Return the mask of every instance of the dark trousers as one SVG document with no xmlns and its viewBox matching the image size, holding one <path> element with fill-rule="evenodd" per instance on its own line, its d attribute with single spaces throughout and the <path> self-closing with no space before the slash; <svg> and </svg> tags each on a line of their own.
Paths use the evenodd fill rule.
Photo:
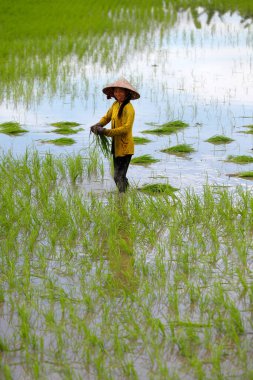
<svg viewBox="0 0 253 380">
<path fill-rule="evenodd" d="M 128 180 L 126 176 L 127 171 L 131 160 L 132 155 L 127 155 L 120 157 L 115 157 L 113 154 L 114 174 L 114 179 L 116 186 L 117 186 L 120 193 L 125 192 L 128 186 Z"/>
</svg>

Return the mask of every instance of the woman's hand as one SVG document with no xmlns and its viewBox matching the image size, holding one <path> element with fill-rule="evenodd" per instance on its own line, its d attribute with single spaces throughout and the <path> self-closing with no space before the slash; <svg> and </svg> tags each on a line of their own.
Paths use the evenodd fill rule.
<svg viewBox="0 0 253 380">
<path fill-rule="evenodd" d="M 102 128 L 102 125 L 100 124 L 96 124 L 90 127 L 90 131 L 96 135 L 98 134 L 97 131 L 97 130 L 99 127 Z"/>
<path fill-rule="evenodd" d="M 105 131 L 105 130 L 102 126 L 98 126 L 96 132 L 97 135 L 104 135 Z"/>
</svg>

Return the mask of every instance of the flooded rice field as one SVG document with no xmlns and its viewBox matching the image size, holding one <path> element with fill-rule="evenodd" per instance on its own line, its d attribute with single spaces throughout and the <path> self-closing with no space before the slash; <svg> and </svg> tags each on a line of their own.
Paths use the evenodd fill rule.
<svg viewBox="0 0 253 380">
<path fill-rule="evenodd" d="M 253 124 L 252 101 L 252 54 L 253 32 L 251 27 L 246 28 L 238 14 L 220 16 L 216 13 L 208 25 L 206 13 L 198 17 L 201 27 L 196 28 L 189 11 L 179 14 L 176 24 L 166 30 L 158 27 L 150 36 L 150 43 L 135 50 L 135 36 L 129 39 L 129 52 L 126 48 L 124 40 L 118 42 L 122 62 L 106 66 L 104 62 L 78 61 L 75 56 L 66 58 L 69 74 L 65 79 L 65 91 L 61 88 L 63 79 L 60 72 L 56 80 L 56 92 L 52 95 L 46 92 L 36 101 L 36 81 L 34 85 L 34 100 L 27 104 L 23 101 L 3 100 L 0 109 L 0 122 L 13 121 L 19 122 L 29 133 L 16 137 L 1 134 L 1 150 L 5 152 L 11 149 L 16 153 L 23 153 L 28 148 L 34 148 L 42 152 L 50 151 L 54 154 L 77 152 L 88 148 L 91 141 L 89 127 L 103 116 L 112 102 L 105 99 L 101 90 L 105 84 L 122 75 L 132 80 L 141 94 L 141 99 L 134 103 L 136 114 L 134 132 L 136 136 L 151 137 L 151 142 L 143 146 L 136 146 L 135 155 L 150 154 L 160 161 L 144 168 L 130 167 L 129 178 L 134 185 L 155 181 L 159 178 L 170 181 L 172 185 L 182 188 L 190 186 L 198 188 L 207 182 L 212 184 L 235 186 L 239 184 L 250 185 L 246 179 L 228 178 L 228 174 L 240 171 L 242 167 L 232 164 L 224 163 L 228 155 L 251 155 L 253 146 L 251 136 L 243 126 Z M 75 140 L 75 144 L 68 147 L 56 147 L 40 142 L 59 137 L 48 124 L 62 120 L 76 121 L 82 124 L 83 130 L 71 137 Z M 151 136 L 141 132 L 151 127 L 145 124 L 151 122 L 162 124 L 172 120 L 181 120 L 189 124 L 188 128 L 170 135 Z M 161 153 L 162 149 L 181 143 L 191 144 L 196 152 L 183 158 Z M 212 144 L 204 141 L 217 134 L 229 137 L 235 140 L 228 144 Z M 113 188 L 110 173 L 106 172 L 105 177 L 108 188 Z M 252 166 L 248 164 L 246 170 L 251 170 Z M 101 190 L 106 185 L 101 183 Z"/>
<path fill-rule="evenodd" d="M 71 8 L 66 1 L 49 3 L 45 0 L 36 5 L 26 1 L 0 5 L 0 73 L 0 340 L 0 379 L 53 379 L 131 379 L 169 380 L 184 379 L 251 379 L 253 375 L 253 318 L 253 251 L 252 228 L 253 206 L 252 184 L 253 174 L 253 44 L 252 7 L 246 0 L 238 6 L 231 0 L 224 5 L 201 2 L 199 8 L 190 2 L 140 1 L 124 5 L 111 1 L 73 1 Z M 136 113 L 134 126 L 135 156 L 128 172 L 130 187 L 125 197 L 119 197 L 112 178 L 110 160 L 104 157 L 89 129 L 103 116 L 112 103 L 101 91 L 104 86 L 122 76 L 126 77 L 140 92 L 141 98 L 132 102 Z"/>
</svg>

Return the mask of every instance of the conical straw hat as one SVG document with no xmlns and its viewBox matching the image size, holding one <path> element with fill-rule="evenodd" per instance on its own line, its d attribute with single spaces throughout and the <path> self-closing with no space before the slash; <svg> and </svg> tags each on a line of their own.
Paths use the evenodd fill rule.
<svg viewBox="0 0 253 380">
<path fill-rule="evenodd" d="M 116 82 L 109 84 L 104 88 L 103 89 L 103 93 L 105 93 L 106 94 L 108 99 L 114 97 L 114 90 L 116 87 L 125 89 L 129 90 L 129 91 L 131 95 L 131 99 L 134 100 L 140 98 L 140 95 L 134 87 L 124 78 L 121 78 L 116 81 Z"/>
</svg>

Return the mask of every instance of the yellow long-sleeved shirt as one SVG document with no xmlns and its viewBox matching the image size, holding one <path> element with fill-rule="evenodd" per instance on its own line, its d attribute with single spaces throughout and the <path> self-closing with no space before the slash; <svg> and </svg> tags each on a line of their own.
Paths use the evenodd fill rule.
<svg viewBox="0 0 253 380">
<path fill-rule="evenodd" d="M 134 143 L 132 133 L 133 124 L 134 120 L 135 112 L 133 107 L 131 103 L 129 103 L 125 106 L 123 110 L 122 117 L 119 119 L 117 115 L 120 105 L 119 101 L 115 101 L 104 117 L 103 116 L 99 122 L 103 127 L 111 121 L 111 129 L 105 129 L 105 135 L 114 138 L 114 151 L 115 157 L 120 157 L 131 154 L 134 154 Z"/>
</svg>

